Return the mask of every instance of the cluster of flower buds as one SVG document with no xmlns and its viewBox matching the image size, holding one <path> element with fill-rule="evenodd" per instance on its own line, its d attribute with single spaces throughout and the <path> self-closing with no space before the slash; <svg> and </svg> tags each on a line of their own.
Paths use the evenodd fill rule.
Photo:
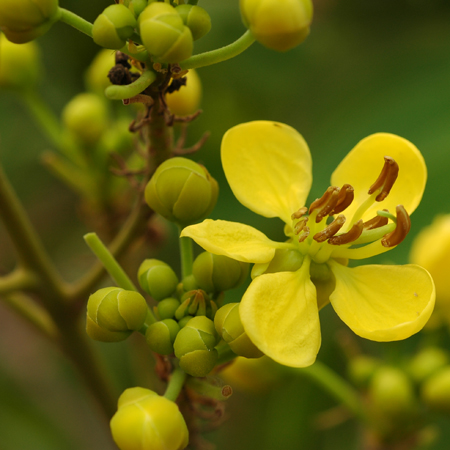
<svg viewBox="0 0 450 450">
<path fill-rule="evenodd" d="M 134 387 L 125 390 L 120 397 L 118 403 L 118 410 L 112 418 L 110 424 L 113 438 L 120 450 L 181 450 L 187 447 L 189 439 L 189 432 L 185 421 L 177 405 L 172 401 L 159 395 L 153 391 L 139 387 Z"/>
</svg>

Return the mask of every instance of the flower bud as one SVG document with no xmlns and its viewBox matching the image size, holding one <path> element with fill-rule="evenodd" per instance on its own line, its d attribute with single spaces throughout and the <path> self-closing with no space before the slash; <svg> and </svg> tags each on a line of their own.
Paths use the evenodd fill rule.
<svg viewBox="0 0 450 450">
<path fill-rule="evenodd" d="M 102 49 L 97 54 L 92 61 L 85 73 L 84 79 L 86 87 L 90 90 L 100 95 L 103 95 L 106 88 L 111 85 L 108 74 L 111 68 L 115 66 L 115 57 L 114 53 L 107 49 Z"/>
<path fill-rule="evenodd" d="M 147 6 L 147 0 L 131 0 L 128 6 L 128 7 L 137 19 L 139 16 Z"/>
<path fill-rule="evenodd" d="M 209 298 L 205 291 L 199 289 L 189 291 L 181 297 L 181 303 L 175 313 L 175 319 L 180 320 L 187 315 L 194 316 L 205 316 L 211 319 L 213 319 L 217 309 L 216 303 Z"/>
<path fill-rule="evenodd" d="M 10 41 L 19 44 L 31 41 L 44 34 L 49 30 L 53 23 L 57 21 L 59 17 L 58 0 L 1 0 L 0 5 L 0 29 Z"/>
<path fill-rule="evenodd" d="M 193 47 L 193 41 L 192 34 L 189 28 L 183 24 L 183 20 L 172 6 L 166 3 L 156 2 L 148 5 L 146 9 L 142 12 L 139 18 L 139 23 L 140 35 L 144 45 L 150 54 L 152 54 L 159 62 L 166 63 L 173 63 L 180 62 L 188 58 L 192 55 Z"/>
<path fill-rule="evenodd" d="M 358 387 L 366 389 L 369 385 L 370 381 L 377 370 L 380 366 L 381 362 L 375 358 L 369 356 L 363 355 L 359 355 L 352 358 L 351 359 L 348 366 L 348 372 L 350 380 Z"/>
<path fill-rule="evenodd" d="M 178 284 L 178 279 L 172 268 L 167 264 L 156 259 L 147 259 L 143 261 L 138 270 L 138 280 L 142 289 L 150 295 L 157 301 L 159 301 L 171 296 L 174 292 Z"/>
<path fill-rule="evenodd" d="M 188 315 L 186 316 L 185 316 L 177 322 L 179 323 L 180 328 L 184 328 L 187 324 L 193 317 L 193 316 Z"/>
<path fill-rule="evenodd" d="M 217 312 L 214 319 L 214 324 L 217 332 L 228 345 L 235 354 L 248 358 L 259 358 L 264 354 L 255 346 L 246 333 L 241 322 L 239 312 L 239 303 L 229 303 L 220 308 Z"/>
<path fill-rule="evenodd" d="M 166 319 L 170 319 L 174 317 L 175 316 L 175 312 L 180 305 L 180 302 L 175 298 L 170 297 L 163 300 L 158 303 L 157 307 L 157 311 L 159 316 L 161 320 Z"/>
<path fill-rule="evenodd" d="M 188 446 L 189 434 L 185 421 L 176 404 L 150 390 L 138 387 L 134 387 L 124 391 L 118 402 L 118 410 L 112 418 L 110 424 L 113 438 L 120 450 L 182 450 Z"/>
<path fill-rule="evenodd" d="M 103 47 L 110 49 L 120 49 L 125 45 L 127 40 L 133 35 L 137 23 L 133 13 L 123 4 L 115 4 L 107 7 L 97 18 L 94 22 L 92 30 L 92 34 L 94 42 Z"/>
<path fill-rule="evenodd" d="M 207 11 L 203 8 L 196 5 L 191 5 L 188 4 L 184 5 L 180 5 L 176 7 L 176 12 L 180 15 L 182 19 L 184 24 L 190 29 L 194 41 L 199 39 L 204 36 L 210 31 L 211 27 L 211 19 Z"/>
<path fill-rule="evenodd" d="M 64 108 L 62 114 L 62 119 L 65 126 L 81 144 L 89 146 L 94 146 L 99 140 L 108 127 L 108 110 L 104 100 L 96 94 L 87 93 L 83 93 L 74 97 Z"/>
<path fill-rule="evenodd" d="M 408 369 L 410 374 L 417 383 L 421 383 L 425 380 L 439 371 L 449 363 L 449 356 L 447 352 L 440 348 L 436 347 L 428 347 L 423 349 L 418 353 L 414 357 L 410 362 Z"/>
<path fill-rule="evenodd" d="M 218 193 L 218 185 L 215 179 L 211 177 L 206 169 L 193 161 L 180 157 L 174 157 L 162 163 L 155 172 L 145 189 L 145 198 L 148 205 L 154 210 L 165 218 L 182 226 L 187 226 L 200 220 L 209 214 L 216 204 Z"/>
<path fill-rule="evenodd" d="M 249 264 L 240 262 L 223 255 L 217 255 L 207 252 L 202 252 L 195 260 L 193 264 L 193 274 L 200 288 L 208 292 L 219 292 L 235 288 L 244 282 L 248 275 L 249 269 Z"/>
<path fill-rule="evenodd" d="M 286 51 L 302 43 L 309 34 L 309 26 L 311 22 L 313 13 L 313 8 L 311 0 L 240 0 L 240 8 L 243 21 L 257 40 L 266 47 L 279 51 Z"/>
<path fill-rule="evenodd" d="M 32 42 L 24 44 L 15 44 L 0 36 L 0 87 L 21 90 L 25 90 L 34 88 L 39 80 L 42 71 L 39 48 L 36 43 Z"/>
<path fill-rule="evenodd" d="M 421 397 L 426 404 L 433 410 L 449 414 L 450 412 L 450 367 L 447 366 L 436 373 L 426 380 L 423 385 L 421 391 Z"/>
<path fill-rule="evenodd" d="M 162 355 L 171 355 L 174 351 L 173 344 L 180 328 L 177 322 L 172 319 L 167 319 L 151 324 L 146 331 L 146 341 L 152 351 Z"/>
<path fill-rule="evenodd" d="M 87 331 L 89 336 L 94 339 L 106 342 L 118 341 L 125 339 L 134 331 L 141 329 L 144 324 L 148 311 L 148 307 L 144 298 L 138 293 L 133 291 L 129 291 L 116 287 L 107 287 L 99 290 L 89 297 L 87 308 Z M 102 336 L 102 331 L 106 332 Z"/>
<path fill-rule="evenodd" d="M 178 90 L 166 95 L 166 103 L 172 113 L 179 116 L 185 116 L 193 114 L 198 110 L 201 98 L 201 92 L 202 90 L 200 78 L 195 70 L 191 69 L 186 75 L 186 85 L 182 85 Z"/>
<path fill-rule="evenodd" d="M 191 319 L 179 332 L 175 340 L 174 347 L 176 357 L 180 359 L 180 367 L 191 376 L 200 377 L 206 376 L 214 367 L 218 358 L 217 350 L 213 347 L 218 343 L 219 339 L 212 321 L 204 316 L 198 316 Z"/>
</svg>

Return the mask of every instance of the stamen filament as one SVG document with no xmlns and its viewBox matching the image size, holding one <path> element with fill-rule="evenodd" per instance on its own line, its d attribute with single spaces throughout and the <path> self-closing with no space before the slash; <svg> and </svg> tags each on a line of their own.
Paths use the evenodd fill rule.
<svg viewBox="0 0 450 450">
<path fill-rule="evenodd" d="M 375 203 L 377 195 L 381 192 L 377 190 L 373 193 L 362 203 L 361 204 L 356 211 L 350 223 L 350 226 L 352 226 L 357 222 L 362 219 L 362 217 L 367 210 Z"/>
<path fill-rule="evenodd" d="M 343 258 L 357 260 L 369 258 L 383 253 L 387 251 L 391 250 L 392 247 L 386 247 L 382 245 L 380 239 L 365 246 L 357 248 L 339 247 L 333 247 L 334 249 L 329 258 L 337 259 L 335 258 Z"/>
<path fill-rule="evenodd" d="M 389 223 L 385 225 L 377 228 L 365 230 L 364 229 L 360 237 L 350 244 L 354 245 L 359 245 L 368 243 L 373 242 L 382 238 L 387 234 L 395 230 L 396 225 L 393 223 Z"/>
</svg>

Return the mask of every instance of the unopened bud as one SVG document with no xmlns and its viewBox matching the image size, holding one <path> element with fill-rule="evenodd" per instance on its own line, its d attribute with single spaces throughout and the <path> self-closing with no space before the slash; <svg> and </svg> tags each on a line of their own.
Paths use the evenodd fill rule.
<svg viewBox="0 0 450 450">
<path fill-rule="evenodd" d="M 372 378 L 375 373 L 380 366 L 382 362 L 374 358 L 369 356 L 363 355 L 359 355 L 350 359 L 348 367 L 348 371 L 349 377 L 354 384 L 359 387 L 366 389 L 369 385 Z"/>
<path fill-rule="evenodd" d="M 418 353 L 414 357 L 410 362 L 408 369 L 410 374 L 417 383 L 421 383 L 441 370 L 449 363 L 449 356 L 447 352 L 440 348 L 436 347 L 428 347 L 423 349 Z"/>
<path fill-rule="evenodd" d="M 180 301 L 181 303 L 175 313 L 176 320 L 180 320 L 187 315 L 194 316 L 205 316 L 211 319 L 213 319 L 217 309 L 215 302 L 210 299 L 206 292 L 200 289 L 189 291 L 182 296 Z"/>
<path fill-rule="evenodd" d="M 147 6 L 148 4 L 147 0 L 131 0 L 129 3 L 128 7 L 137 19 L 139 16 Z"/>
<path fill-rule="evenodd" d="M 185 421 L 176 404 L 150 390 L 138 387 L 126 389 L 119 398 L 118 410 L 111 420 L 110 425 L 114 441 L 121 450 L 182 450 L 188 446 L 189 434 Z"/>
<path fill-rule="evenodd" d="M 197 73 L 193 68 L 186 75 L 186 85 L 182 85 L 179 89 L 166 95 L 166 102 L 171 112 L 176 115 L 181 116 L 185 116 L 193 114 L 198 110 L 200 103 L 202 91 L 201 81 Z"/>
<path fill-rule="evenodd" d="M 176 7 L 176 12 L 180 15 L 182 19 L 184 24 L 190 29 L 194 41 L 199 39 L 204 36 L 210 31 L 211 27 L 211 19 L 207 11 L 203 8 L 199 6 L 186 4 L 187 5 L 180 5 Z"/>
<path fill-rule="evenodd" d="M 164 299 L 158 303 L 157 308 L 158 314 L 161 320 L 166 319 L 170 319 L 174 317 L 175 316 L 175 312 L 180 305 L 180 301 L 175 298 L 170 297 L 165 299 Z"/>
<path fill-rule="evenodd" d="M 172 268 L 167 264 L 162 261 L 154 259 L 145 259 L 138 269 L 138 280 L 140 285 L 143 290 L 152 296 L 155 300 L 159 301 L 171 296 L 174 292 L 178 284 L 178 279 Z"/>
<path fill-rule="evenodd" d="M 167 319 L 151 324 L 146 331 L 146 341 L 152 351 L 162 355 L 171 355 L 174 351 L 173 344 L 180 328 L 177 322 L 172 319 Z"/>
<path fill-rule="evenodd" d="M 422 386 L 421 393 L 421 397 L 426 404 L 433 410 L 448 414 L 450 414 L 450 367 L 447 366 L 436 373 L 426 380 Z"/>
<path fill-rule="evenodd" d="M 206 169 L 193 161 L 180 157 L 176 157 L 165 161 L 157 169 L 145 189 L 145 198 L 148 205 L 154 210 L 165 218 L 182 226 L 186 226 L 195 223 L 208 215 L 216 204 L 218 193 L 218 185 L 215 179 L 211 177 Z"/>
<path fill-rule="evenodd" d="M 103 95 L 106 88 L 111 85 L 108 74 L 111 68 L 115 66 L 115 55 L 111 50 L 105 49 L 101 49 L 97 54 L 92 61 L 85 73 L 85 84 L 88 89 L 100 95 Z"/>
</svg>

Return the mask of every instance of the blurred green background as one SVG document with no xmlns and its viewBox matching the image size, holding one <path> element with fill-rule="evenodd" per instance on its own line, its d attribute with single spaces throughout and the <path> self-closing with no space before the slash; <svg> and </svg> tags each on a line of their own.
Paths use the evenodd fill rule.
<svg viewBox="0 0 450 450">
<path fill-rule="evenodd" d="M 219 159 L 220 140 L 225 130 L 238 123 L 259 119 L 275 120 L 289 124 L 303 134 L 312 151 L 314 180 L 310 201 L 322 194 L 336 165 L 357 142 L 369 134 L 382 131 L 396 133 L 410 140 L 422 151 L 428 167 L 429 177 L 423 201 L 412 217 L 412 232 L 401 246 L 378 260 L 405 264 L 413 237 L 438 214 L 450 212 L 450 201 L 445 197 L 450 189 L 450 5 L 447 0 L 315 0 L 315 19 L 308 39 L 299 47 L 284 54 L 268 50 L 256 43 L 246 52 L 232 60 L 199 70 L 204 89 L 202 108 L 204 112 L 190 127 L 189 140 L 194 143 L 206 129 L 212 133 L 208 143 L 192 158 L 205 164 L 221 186 L 219 201 L 212 217 L 240 221 L 257 227 L 274 239 L 282 239 L 282 227 L 277 219 L 264 219 L 248 211 L 235 200 L 225 182 Z M 85 392 L 74 370 L 57 349 L 53 348 L 4 306 L 0 306 L 0 450 L 87 450 L 115 448 L 93 401 Z M 79 220 L 76 197 L 50 175 L 40 163 L 40 153 L 51 146 L 30 118 L 19 97 L 12 93 L 0 92 L 0 160 L 48 248 L 68 279 L 72 279 L 93 260 L 82 241 L 82 235 L 90 230 Z M 359 429 L 352 420 L 329 430 L 316 428 L 316 414 L 336 405 L 333 399 L 299 376 L 259 396 L 237 391 L 228 404 L 229 419 L 220 430 L 206 436 L 222 450 L 317 449 L 357 449 Z M 48 34 L 38 39 L 47 73 L 39 91 L 57 114 L 72 97 L 83 90 L 83 73 L 98 49 L 90 39 L 62 24 L 56 24 Z M 214 28 L 207 37 L 196 43 L 195 53 L 228 44 L 243 33 L 237 0 L 202 0 L 198 3 L 210 12 Z M 130 343 L 97 345 L 119 390 L 134 384 L 133 366 L 144 365 L 140 343 L 133 339 Z M 345 375 L 345 360 L 340 339 L 346 328 L 328 306 L 321 312 L 323 344 L 318 358 Z M 363 349 L 395 362 L 412 353 L 420 341 L 420 335 L 402 343 L 377 344 L 353 338 Z M 92 21 L 111 2 L 107 0 L 61 0 L 61 5 Z M 5 273 L 14 266 L 13 250 L 0 224 L 0 273 Z M 177 265 L 176 242 L 169 243 L 153 255 Z M 450 448 L 450 436 L 443 421 L 442 436 L 431 449 Z"/>
</svg>

